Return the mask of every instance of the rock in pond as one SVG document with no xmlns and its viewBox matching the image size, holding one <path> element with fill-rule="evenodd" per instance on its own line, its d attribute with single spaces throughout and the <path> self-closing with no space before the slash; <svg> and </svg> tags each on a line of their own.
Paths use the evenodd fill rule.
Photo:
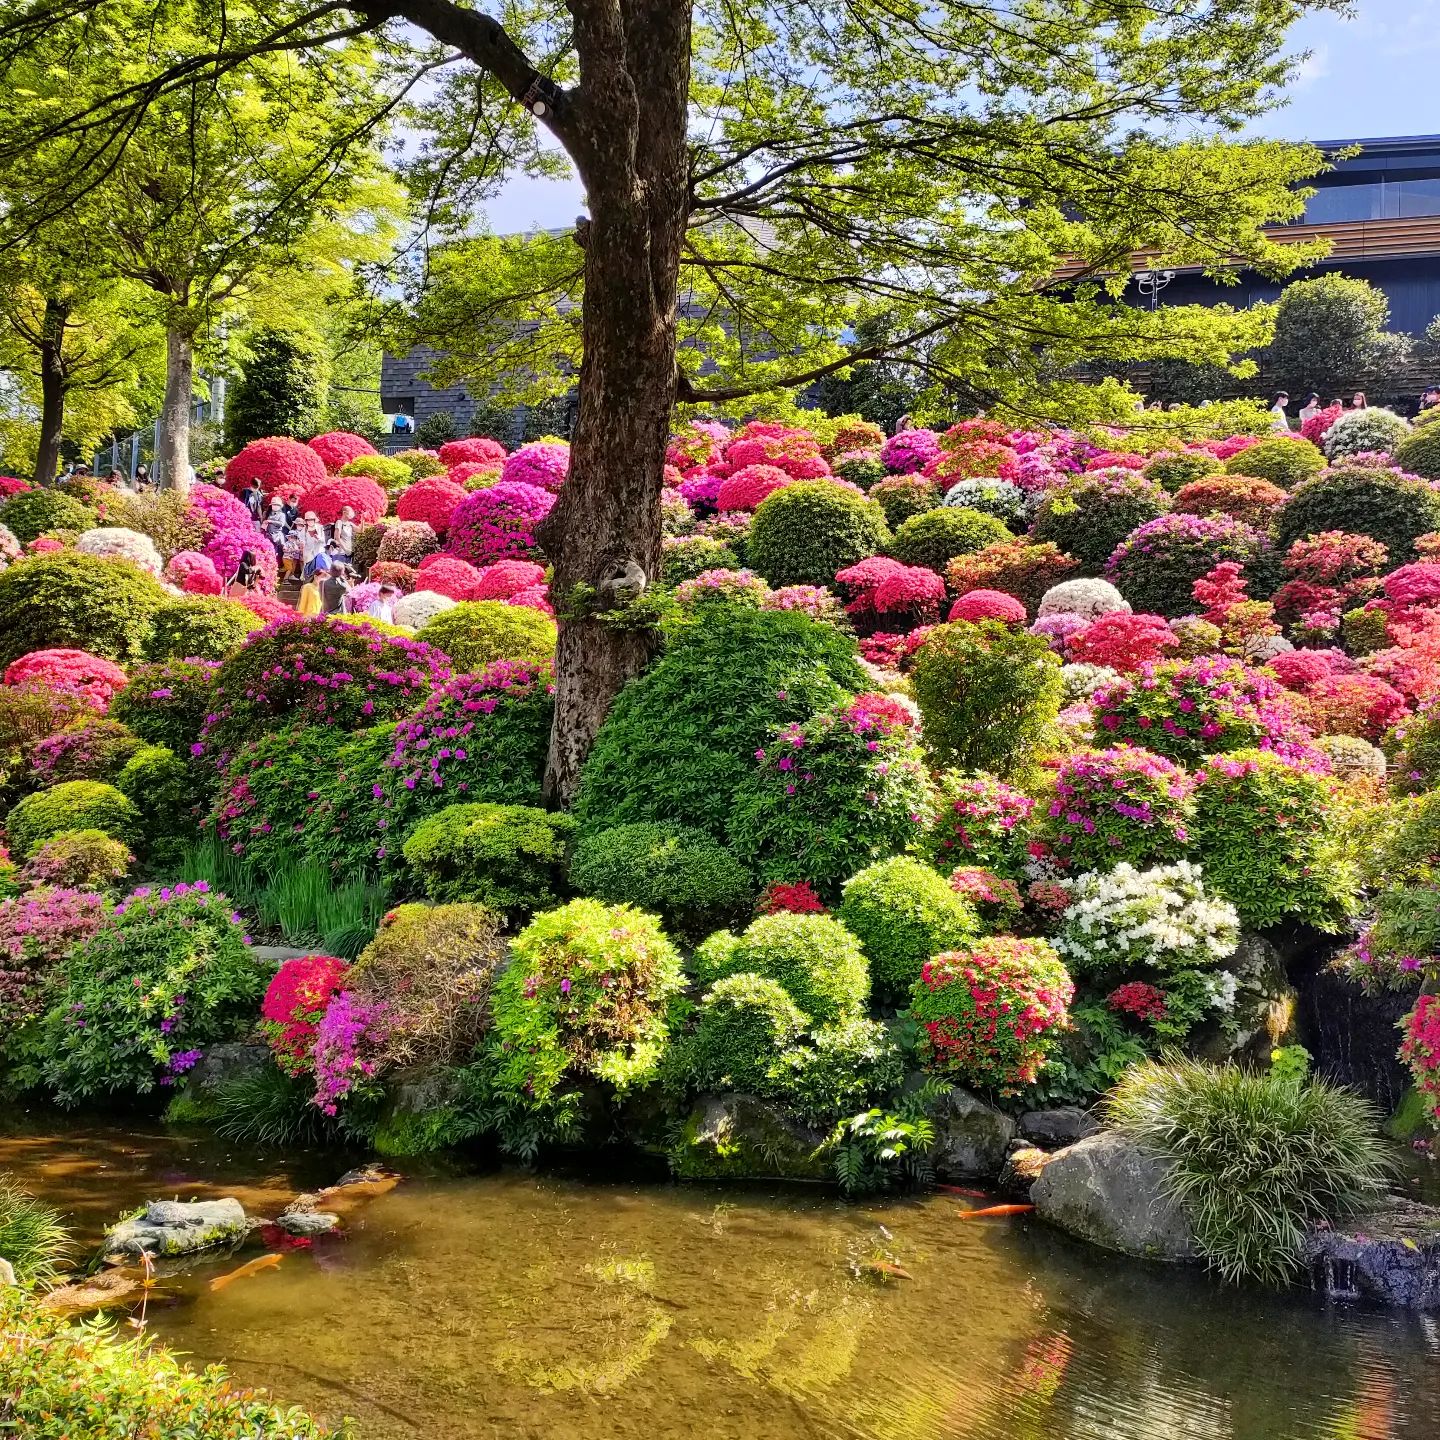
<svg viewBox="0 0 1440 1440">
<path fill-rule="evenodd" d="M 286 1208 L 276 1219 L 274 1223 L 289 1234 L 300 1237 L 313 1237 L 328 1234 L 340 1227 L 341 1221 L 338 1214 L 317 1209 L 313 1197 L 302 1196 Z"/>
<path fill-rule="evenodd" d="M 14 1288 L 18 1287 L 18 1281 L 13 1266 L 9 1260 L 0 1256 L 0 1286 Z"/>
<path fill-rule="evenodd" d="M 1190 1260 L 1198 1254 L 1186 1211 L 1166 1195 L 1167 1163 L 1148 1154 L 1116 1131 L 1102 1131 L 1050 1156 L 1029 1194 L 1039 1216 L 1067 1233 L 1107 1249 L 1145 1258 L 1171 1261 Z"/>
<path fill-rule="evenodd" d="M 1100 1127 L 1094 1117 L 1086 1110 L 1078 1106 L 1062 1106 L 1049 1109 L 1026 1112 L 1019 1119 L 1019 1133 L 1025 1139 L 1042 1148 L 1055 1149 L 1070 1145 L 1097 1132 Z"/>
<path fill-rule="evenodd" d="M 1017 1141 L 1008 1154 L 996 1185 L 998 1192 L 1008 1200 L 1025 1201 L 1030 1200 L 1030 1191 L 1051 1157 L 1048 1151 Z"/>
<path fill-rule="evenodd" d="M 130 1303 L 145 1292 L 143 1272 L 116 1269 L 98 1272 L 47 1292 L 39 1300 L 41 1307 L 65 1314 L 77 1314 Z"/>
<path fill-rule="evenodd" d="M 135 1259 L 145 1252 L 154 1257 L 180 1255 L 224 1245 L 243 1238 L 248 1228 L 247 1218 L 239 1201 L 229 1197 L 217 1200 L 193 1202 L 153 1201 L 138 1216 L 122 1221 L 107 1232 L 101 1252 L 108 1261 Z"/>
<path fill-rule="evenodd" d="M 832 1179 L 826 1134 L 808 1127 L 782 1105 L 740 1092 L 700 1097 L 670 1155 L 675 1174 L 684 1178 Z"/>
<path fill-rule="evenodd" d="M 951 1086 L 929 1111 L 935 1126 L 936 1144 L 931 1159 L 936 1176 L 943 1181 L 963 1179 L 995 1179 L 1004 1167 L 1007 1151 L 1016 1129 L 1014 1120 L 962 1088 Z"/>
<path fill-rule="evenodd" d="M 1369 1211 L 1309 1232 L 1303 1254 L 1316 1286 L 1335 1298 L 1367 1298 L 1386 1305 L 1421 1310 L 1440 1309 L 1440 1209 L 1396 1197 Z"/>
</svg>

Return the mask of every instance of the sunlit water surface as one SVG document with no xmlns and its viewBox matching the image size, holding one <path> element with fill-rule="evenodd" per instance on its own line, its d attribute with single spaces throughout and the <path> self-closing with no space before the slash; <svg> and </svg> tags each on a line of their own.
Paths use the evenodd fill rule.
<svg viewBox="0 0 1440 1440">
<path fill-rule="evenodd" d="M 966 1199 L 943 1195 L 857 1207 L 802 1190 L 677 1187 L 597 1174 L 573 1179 L 505 1171 L 469 1176 L 417 1173 L 355 1211 L 345 1238 L 286 1253 L 279 1264 L 212 1291 L 207 1282 L 261 1251 L 254 1247 L 170 1281 L 149 1307 L 150 1330 L 200 1361 L 223 1361 L 238 1378 L 329 1417 L 356 1416 L 365 1440 L 468 1440 L 472 1437 L 788 1440 L 843 1436 L 883 1440 L 1305 1440 L 1436 1440 L 1440 1435 L 1440 1316 L 1431 1321 L 1327 1303 L 1303 1290 L 1287 1296 L 1223 1289 L 1205 1277 L 1116 1260 L 1072 1244 L 1029 1219 L 959 1220 Z M 236 1195 L 254 1215 L 273 1215 L 293 1192 L 336 1179 L 335 1159 L 248 1152 L 143 1126 L 128 1128 L 42 1121 L 0 1137 L 0 1166 L 64 1209 L 87 1243 L 119 1212 L 149 1198 Z M 877 1274 L 874 1262 L 904 1269 L 910 1279 Z"/>
</svg>

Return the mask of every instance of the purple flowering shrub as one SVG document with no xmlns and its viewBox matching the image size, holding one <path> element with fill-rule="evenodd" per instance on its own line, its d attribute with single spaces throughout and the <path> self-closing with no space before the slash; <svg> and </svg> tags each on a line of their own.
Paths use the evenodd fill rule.
<svg viewBox="0 0 1440 1440">
<path fill-rule="evenodd" d="M 919 835 L 931 808 L 930 785 L 913 715 L 889 696 L 866 694 L 823 711 L 806 721 L 783 725 L 755 754 L 757 766 L 736 795 L 729 828 L 730 845 L 764 881 L 807 881 L 824 894 L 837 895 L 842 882 L 864 865 L 904 851 Z"/>
<path fill-rule="evenodd" d="M 1107 870 L 1122 862 L 1147 865 L 1184 857 L 1192 786 L 1185 772 L 1168 759 L 1144 749 L 1126 746 L 1108 750 L 1081 750 L 1068 755 L 1059 764 L 1037 810 L 1031 853 L 1051 859 L 1074 872 Z"/>
<path fill-rule="evenodd" d="M 554 505 L 555 495 L 548 490 L 525 482 L 504 480 L 467 496 L 452 512 L 447 540 L 448 552 L 473 564 L 484 565 L 505 558 L 533 558 L 539 550 L 534 531 Z"/>
<path fill-rule="evenodd" d="M 991 775 L 983 773 L 971 775 L 950 769 L 938 777 L 936 794 L 921 850 L 932 865 L 948 875 L 958 864 L 977 866 L 1012 879 L 1023 871 L 1035 799 Z"/>
<path fill-rule="evenodd" d="M 140 887 L 112 908 L 94 933 L 74 947 L 51 994 L 39 1037 L 43 1080 L 61 1104 L 74 1105 L 107 1094 L 143 1094 L 175 1082 L 214 1043 L 234 1038 L 252 1024 L 269 976 L 251 956 L 242 920 L 227 898 L 199 881 L 165 888 Z"/>
<path fill-rule="evenodd" d="M 370 1000 L 346 990 L 335 995 L 326 1008 L 315 1035 L 313 1061 L 315 1086 L 314 1103 L 327 1115 L 336 1115 L 339 1101 L 356 1092 L 363 1093 L 376 1079 L 379 1068 L 378 1053 L 390 1035 L 392 1024 L 390 1007 L 384 1002 Z"/>
<path fill-rule="evenodd" d="M 189 754 L 212 707 L 214 678 L 220 663 L 206 659 L 184 658 L 137 666 L 132 670 L 130 683 L 113 699 L 109 715 L 148 742 L 165 747 L 182 756 Z"/>
<path fill-rule="evenodd" d="M 930 429 L 915 429 L 901 432 L 885 441 L 880 450 L 880 459 L 886 470 L 893 474 L 911 474 L 921 471 L 940 454 L 940 443 L 938 435 Z"/>
<path fill-rule="evenodd" d="M 277 622 L 256 633 L 222 663 L 215 676 L 214 708 L 206 715 L 197 751 L 221 764 L 239 744 L 258 733 L 295 720 L 349 731 L 378 724 L 405 714 L 451 674 L 447 657 L 430 645 L 401 636 L 384 635 L 363 622 L 342 623 L 321 618 L 303 618 Z"/>
<path fill-rule="evenodd" d="M 102 780 L 112 782 L 144 742 L 121 723 L 109 717 L 88 715 L 77 719 L 64 729 L 37 742 L 31 752 L 31 784 L 39 788 L 71 780 Z"/>
<path fill-rule="evenodd" d="M 1171 617 L 1189 613 L 1196 609 L 1191 587 L 1218 565 L 1228 561 L 1251 567 L 1269 554 L 1269 542 L 1250 526 L 1226 514 L 1206 517 L 1176 511 L 1143 523 L 1117 546 L 1106 563 L 1105 576 L 1118 587 L 1135 611 Z"/>
</svg>

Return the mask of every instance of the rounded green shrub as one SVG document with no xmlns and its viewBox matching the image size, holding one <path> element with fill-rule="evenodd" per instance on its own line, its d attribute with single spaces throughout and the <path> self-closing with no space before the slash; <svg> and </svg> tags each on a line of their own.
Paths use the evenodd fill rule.
<svg viewBox="0 0 1440 1440">
<path fill-rule="evenodd" d="M 20 873 L 21 883 L 27 888 L 50 886 L 74 890 L 110 891 L 125 880 L 134 862 L 134 855 L 123 842 L 93 828 L 62 832 L 41 843 Z"/>
<path fill-rule="evenodd" d="M 430 900 L 440 902 L 475 902 L 505 914 L 530 913 L 553 902 L 575 822 L 568 816 L 526 806 L 472 803 L 448 806 L 418 823 L 401 846 L 414 882 Z"/>
<path fill-rule="evenodd" d="M 937 953 L 960 947 L 980 934 L 983 927 L 973 907 L 955 893 L 938 871 L 915 859 L 896 857 L 865 868 L 846 882 L 838 917 L 859 940 L 867 956 L 877 990 L 892 1000 L 903 996 L 918 979 L 924 962 Z"/>
<path fill-rule="evenodd" d="M 98 514 L 92 507 L 56 489 L 36 487 L 15 495 L 0 505 L 0 523 L 10 530 L 22 544 L 28 544 L 47 531 L 85 531 L 98 525 Z"/>
<path fill-rule="evenodd" d="M 678 935 L 697 936 L 724 925 L 747 910 L 754 896 L 755 880 L 734 854 L 701 830 L 668 823 L 638 822 L 593 832 L 580 839 L 570 864 L 570 885 L 576 892 L 611 903 L 627 903 L 660 915 Z"/>
<path fill-rule="evenodd" d="M 665 585 L 673 587 L 712 569 L 737 569 L 740 565 L 740 559 L 735 550 L 724 541 L 701 535 L 688 535 L 668 540 L 662 548 L 660 578 Z"/>
<path fill-rule="evenodd" d="M 943 575 L 950 562 L 958 556 L 972 554 L 998 543 L 1012 541 L 1015 537 L 1008 527 L 996 517 L 964 507 L 942 507 L 915 516 L 903 522 L 895 532 L 890 553 L 904 564 L 927 568 Z"/>
<path fill-rule="evenodd" d="M 667 821 L 703 829 L 718 839 L 724 838 L 736 793 L 756 764 L 755 757 L 774 727 L 803 720 L 866 685 L 853 641 L 834 628 L 794 611 L 758 611 L 735 606 L 709 606 L 700 620 L 671 629 L 665 653 L 623 690 L 611 708 L 584 766 L 575 812 L 586 832 L 639 821 Z"/>
<path fill-rule="evenodd" d="M 531 607 L 510 605 L 499 600 L 462 602 L 436 615 L 417 632 L 417 638 L 448 655 L 456 672 L 473 673 L 498 660 L 521 661 L 537 664 L 553 658 L 556 641 L 556 627 L 553 618 Z"/>
<path fill-rule="evenodd" d="M 855 1016 L 837 1024 L 816 1029 L 804 1039 L 776 1055 L 771 1064 L 767 1081 L 768 1093 L 784 1102 L 810 1124 L 824 1126 L 858 1113 L 885 1095 L 897 1091 L 904 1080 L 905 1053 L 884 1023 Z"/>
<path fill-rule="evenodd" d="M 890 542 L 890 532 L 879 505 L 827 481 L 798 482 L 772 493 L 757 507 L 748 540 L 748 566 L 776 587 L 799 584 L 833 587 L 836 572 L 882 551 Z"/>
<path fill-rule="evenodd" d="M 140 842 L 143 829 L 139 812 L 129 798 L 117 788 L 99 781 L 77 780 L 63 783 L 23 798 L 6 816 L 5 827 L 11 853 L 21 859 L 29 859 L 44 842 L 62 833 L 79 829 L 99 830 L 135 849 Z"/>
<path fill-rule="evenodd" d="M 1440 528 L 1440 497 L 1425 481 L 1371 468 L 1332 469 L 1299 484 L 1277 520 L 1277 550 L 1282 554 L 1297 540 L 1332 530 L 1367 535 L 1387 546 L 1391 565 L 1402 565 L 1416 559 L 1415 539 Z"/>
<path fill-rule="evenodd" d="M 730 975 L 748 972 L 778 982 L 810 1023 L 824 1025 L 861 1014 L 870 991 L 870 975 L 859 941 L 841 922 L 827 915 L 782 913 L 759 917 L 739 935 L 719 930 L 696 949 L 691 966 L 697 983 L 708 985 Z"/>
<path fill-rule="evenodd" d="M 1263 479 L 1288 490 L 1325 468 L 1325 457 L 1319 448 L 1308 440 L 1299 437 L 1291 438 L 1277 437 L 1263 440 L 1231 457 L 1225 466 L 1226 473 Z"/>
<path fill-rule="evenodd" d="M 1173 494 L 1187 484 L 1224 471 L 1224 465 L 1208 453 L 1160 453 L 1148 461 L 1141 472 L 1145 478 L 1156 482 L 1165 490 Z"/>
<path fill-rule="evenodd" d="M 250 633 L 263 627 L 264 622 L 245 606 L 236 601 L 208 596 L 191 596 L 162 606 L 155 612 L 153 626 L 144 648 L 146 660 L 153 661 L 195 659 L 222 660 L 238 647 Z"/>
<path fill-rule="evenodd" d="M 216 667 L 213 662 L 174 660 L 137 666 L 130 670 L 130 682 L 112 699 L 108 714 L 147 742 L 166 747 L 180 754 L 188 754 L 190 745 L 197 740 L 206 714 L 211 708 Z"/>
<path fill-rule="evenodd" d="M 412 482 L 416 476 L 409 464 L 399 458 L 380 455 L 360 455 L 340 468 L 339 475 L 347 477 L 361 476 L 374 480 L 384 489 L 392 494 Z"/>
<path fill-rule="evenodd" d="M 939 766 L 969 771 L 986 770 L 1004 778 L 1024 766 L 1059 712 L 1063 689 L 1060 662 L 1043 637 L 1014 629 L 998 621 L 948 623 L 932 629 L 914 656 L 911 679 L 914 696 L 922 712 L 924 742 Z"/>
<path fill-rule="evenodd" d="M 1103 470 L 1075 476 L 1043 495 L 1029 537 L 1034 544 L 1050 543 L 1079 562 L 1086 575 L 1098 575 L 1115 548 L 1135 529 L 1169 511 L 1170 500 L 1157 481 L 1129 471 Z"/>
<path fill-rule="evenodd" d="M 941 503 L 941 495 L 936 483 L 918 472 L 904 475 L 887 475 L 870 489 L 870 498 L 879 505 L 889 527 L 893 530 L 912 518 L 938 508 Z"/>
<path fill-rule="evenodd" d="M 203 793 L 198 790 L 195 771 L 190 763 L 166 747 L 148 745 L 135 753 L 116 779 L 116 786 L 132 803 L 138 813 L 145 848 L 153 861 L 174 860 L 196 835 L 196 807 Z"/>
<path fill-rule="evenodd" d="M 1440 432 L 1432 424 L 1417 429 L 1400 444 L 1394 453 L 1394 463 L 1406 472 L 1432 480 L 1440 479 Z"/>
<path fill-rule="evenodd" d="M 684 1047 L 684 1064 L 689 1082 L 699 1090 L 738 1091 L 764 1096 L 770 1088 L 769 1075 L 777 1056 L 798 1041 L 807 1028 L 807 1020 L 785 988 L 775 979 L 745 971 L 726 975 L 708 988 L 697 1006 L 695 1026 Z"/>
<path fill-rule="evenodd" d="M 173 598 L 154 577 L 127 563 L 72 551 L 23 559 L 0 573 L 0 666 L 36 649 L 73 648 L 123 663 L 139 660 L 156 612 Z"/>
</svg>

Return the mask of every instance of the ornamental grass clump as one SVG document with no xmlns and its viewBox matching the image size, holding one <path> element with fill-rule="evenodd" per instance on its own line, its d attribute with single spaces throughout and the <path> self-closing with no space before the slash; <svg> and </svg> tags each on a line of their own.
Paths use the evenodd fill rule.
<svg viewBox="0 0 1440 1440">
<path fill-rule="evenodd" d="M 1356 1093 L 1318 1079 L 1294 1076 L 1278 1069 L 1263 1073 L 1180 1058 L 1161 1064 L 1149 1060 L 1129 1070 L 1106 1099 L 1107 1118 L 1122 1132 L 1166 1163 L 1166 1188 L 1188 1215 L 1201 1251 L 1227 1280 L 1254 1279 L 1277 1285 L 1293 1279 L 1300 1269 L 1309 1228 L 1362 1209 L 1382 1196 L 1394 1165 L 1379 1134 L 1380 1114 Z"/>
<path fill-rule="evenodd" d="M 60 1263 L 69 1249 L 68 1236 L 59 1212 L 22 1190 L 8 1175 L 0 1174 L 0 1254 L 11 1264 L 18 1287 L 26 1288 L 55 1281 L 60 1273 Z M 0 1379 L 0 1395 L 5 1393 L 4 1381 Z"/>
<path fill-rule="evenodd" d="M 856 866 L 904 850 L 918 838 L 930 806 L 930 784 L 910 711 L 884 695 L 864 694 L 848 702 L 777 730 L 755 754 L 757 766 L 736 792 L 729 827 L 730 845 L 767 881 L 805 880 L 832 896 Z"/>
<path fill-rule="evenodd" d="M 1069 1024 L 1069 1005 L 1074 993 L 1073 983 L 1053 949 L 1042 940 L 997 936 L 927 958 L 911 992 L 910 1013 L 921 1029 L 920 1056 L 925 1069 L 966 1085 L 1007 1095 L 1036 1080 L 1048 1055 Z"/>
<path fill-rule="evenodd" d="M 1044 639 L 996 621 L 950 623 L 932 628 L 914 657 L 912 678 L 913 692 L 924 719 L 924 743 L 938 766 L 1011 775 L 1028 762 L 1057 715 L 1061 693 L 1060 664 Z"/>
<path fill-rule="evenodd" d="M 926 959 L 940 952 L 962 947 L 980 933 L 982 927 L 976 909 L 958 894 L 934 868 L 908 857 L 896 857 L 865 868 L 846 882 L 838 914 L 841 921 L 859 940 L 868 959 L 876 989 L 885 999 L 900 1000 L 917 978 Z"/>
<path fill-rule="evenodd" d="M 827 480 L 797 482 L 770 495 L 756 508 L 747 543 L 747 564 L 773 586 L 804 585 L 832 586 L 837 572 L 886 548 L 891 538 L 884 514 L 876 503 L 854 494 Z"/>
</svg>

